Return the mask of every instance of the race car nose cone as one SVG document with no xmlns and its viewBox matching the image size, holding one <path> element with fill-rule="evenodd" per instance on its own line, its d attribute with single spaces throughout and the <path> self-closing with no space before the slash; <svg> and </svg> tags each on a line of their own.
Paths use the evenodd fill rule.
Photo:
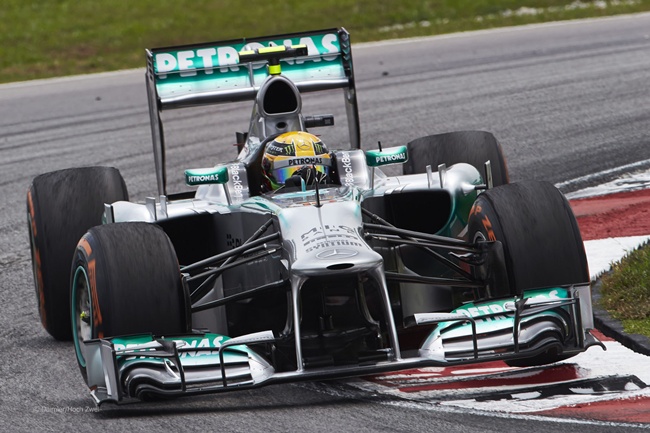
<svg viewBox="0 0 650 433">
<path fill-rule="evenodd" d="M 362 248 L 351 248 L 353 247 L 341 248 L 334 247 L 324 249 L 321 251 L 313 252 L 302 255 L 294 262 L 291 268 L 294 273 L 302 275 L 310 275 L 321 274 L 329 272 L 333 273 L 348 272 L 358 272 L 375 268 L 383 263 L 382 257 L 370 249 Z"/>
</svg>

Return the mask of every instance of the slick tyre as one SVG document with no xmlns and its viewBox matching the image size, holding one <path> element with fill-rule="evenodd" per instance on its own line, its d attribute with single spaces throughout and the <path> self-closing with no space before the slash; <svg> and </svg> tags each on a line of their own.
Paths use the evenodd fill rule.
<svg viewBox="0 0 650 433">
<path fill-rule="evenodd" d="M 521 295 L 524 290 L 589 282 L 588 265 L 581 236 L 575 217 L 565 197 L 550 182 L 526 181 L 493 188 L 479 195 L 470 213 L 468 226 L 469 241 L 496 240 L 502 242 L 509 286 L 494 295 L 499 296 Z M 507 361 L 508 366 L 526 366 L 541 365 L 568 358 L 558 354 L 556 349 L 532 358 Z"/>
<path fill-rule="evenodd" d="M 178 261 L 173 245 L 162 229 L 152 224 L 138 222 L 110 224 L 91 228 L 79 242 L 74 255 L 70 291 L 73 338 L 77 360 L 82 374 L 86 380 L 86 359 L 83 340 L 144 333 L 163 336 L 187 333 L 191 327 L 189 296 L 183 289 Z"/>
<path fill-rule="evenodd" d="M 43 326 L 48 333 L 58 340 L 71 340 L 69 287 L 70 285 L 70 264 L 78 241 L 89 228 L 101 224 L 105 204 L 128 199 L 128 192 L 122 176 L 117 169 L 108 167 L 87 167 L 62 170 L 41 175 L 34 179 L 27 193 L 27 206 L 28 226 L 37 302 L 40 318 Z"/>
<path fill-rule="evenodd" d="M 535 181 L 526 181 L 493 188 L 479 195 L 471 210 L 468 225 L 468 232 L 472 237 L 471 241 L 484 240 L 499 240 L 503 245 L 509 284 L 509 295 L 519 295 L 528 289 L 589 282 L 588 267 L 582 239 L 574 216 L 569 204 L 562 194 L 551 183 Z"/>
<path fill-rule="evenodd" d="M 457 163 L 467 163 L 475 167 L 484 178 L 484 163 L 489 160 L 491 164 L 492 177 L 494 187 L 509 183 L 508 171 L 501 146 L 492 133 L 481 131 L 459 131 L 417 138 L 407 144 L 409 159 L 403 166 L 404 174 L 426 173 L 426 165 L 431 165 L 433 171 L 437 171 L 437 166 L 444 163 L 448 167 Z"/>
</svg>

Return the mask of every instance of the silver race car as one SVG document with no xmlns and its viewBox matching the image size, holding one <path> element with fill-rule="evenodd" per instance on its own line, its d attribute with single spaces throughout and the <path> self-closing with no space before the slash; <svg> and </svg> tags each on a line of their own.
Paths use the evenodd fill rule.
<svg viewBox="0 0 650 433">
<path fill-rule="evenodd" d="M 41 320 L 46 330 L 57 339 L 72 339 L 80 370 L 97 404 L 247 389 L 275 383 L 356 376 L 410 368 L 502 360 L 513 366 L 539 365 L 569 358 L 600 342 L 590 334 L 593 324 L 587 262 L 577 222 L 564 196 L 551 184 L 533 181 L 510 183 L 500 144 L 491 133 L 476 131 L 453 132 L 417 138 L 398 146 L 362 150 L 350 40 L 345 28 L 148 50 L 146 76 L 158 189 L 157 197 L 138 204 L 130 202 L 124 181 L 116 168 L 90 167 L 64 170 L 37 176 L 28 190 L 27 203 L 34 276 Z M 237 134 L 238 154 L 233 160 L 184 170 L 189 192 L 175 194 L 168 192 L 162 111 L 237 101 L 254 101 L 248 132 Z M 332 114 L 308 115 L 301 110 L 304 93 L 343 89 L 350 140 L 348 149 L 332 149 L 311 130 L 335 124 Z M 401 167 L 401 175 L 386 175 L 388 165 Z"/>
</svg>

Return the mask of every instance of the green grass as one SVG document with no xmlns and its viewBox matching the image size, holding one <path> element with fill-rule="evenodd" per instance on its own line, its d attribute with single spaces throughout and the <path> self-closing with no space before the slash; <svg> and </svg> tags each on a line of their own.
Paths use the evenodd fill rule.
<svg viewBox="0 0 650 433">
<path fill-rule="evenodd" d="M 639 334 L 650 337 L 650 245 L 646 245 L 629 254 L 612 268 L 613 272 L 604 276 L 601 281 L 601 306 L 607 310 L 612 316 L 622 322 L 625 332 Z"/>
<path fill-rule="evenodd" d="M 646 11 L 650 11 L 650 0 L 468 0 L 287 0 L 281 1 L 195 0 L 3 0 L 0 12 L 0 83 L 74 74 L 97 72 L 144 66 L 144 48 L 300 31 L 343 26 L 350 31 L 354 42 L 428 35 L 531 23 Z"/>
</svg>

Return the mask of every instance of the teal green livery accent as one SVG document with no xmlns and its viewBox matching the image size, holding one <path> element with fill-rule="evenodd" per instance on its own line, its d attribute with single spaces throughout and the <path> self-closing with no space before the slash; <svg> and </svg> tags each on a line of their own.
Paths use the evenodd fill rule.
<svg viewBox="0 0 650 433">
<path fill-rule="evenodd" d="M 493 332 L 506 329 L 513 329 L 514 323 L 514 307 L 515 303 L 518 299 L 513 297 L 504 299 L 478 303 L 469 303 L 462 306 L 453 311 L 453 313 L 460 313 L 476 319 L 477 331 L 480 335 L 483 332 Z M 571 297 L 566 289 L 558 288 L 551 288 L 547 289 L 542 289 L 532 290 L 524 292 L 523 298 L 538 301 L 546 300 L 551 301 L 569 300 Z M 438 332 L 445 335 L 445 338 L 452 338 L 456 336 L 466 335 L 470 331 L 471 327 L 469 322 L 459 326 L 457 321 L 454 322 L 441 322 L 434 333 Z M 539 312 L 539 316 L 548 315 L 556 315 L 558 314 L 550 310 Z"/>
<path fill-rule="evenodd" d="M 151 51 L 153 71 L 156 77 L 155 81 L 158 96 L 163 100 L 192 95 L 238 91 L 259 87 L 269 74 L 266 67 L 266 62 L 240 63 L 239 52 L 262 48 L 280 46 L 303 45 L 307 47 L 308 56 L 282 60 L 282 74 L 295 83 L 318 80 L 345 79 L 346 75 L 338 34 L 333 30 L 320 33 L 311 33 L 285 37 L 281 39 L 265 39 L 225 41 L 191 46 L 155 49 Z"/>
<path fill-rule="evenodd" d="M 228 182 L 228 171 L 227 166 L 220 166 L 212 168 L 191 169 L 185 170 L 185 181 L 188 186 L 194 186 L 208 184 L 223 184 Z"/>
<path fill-rule="evenodd" d="M 165 341 L 174 341 L 178 349 L 181 362 L 184 366 L 219 365 L 219 359 L 218 350 L 222 343 L 228 341 L 229 337 L 217 334 L 206 333 L 201 335 L 163 338 L 159 339 Z M 132 364 L 147 362 L 158 364 L 165 362 L 163 358 L 152 356 L 147 356 L 147 350 L 143 349 L 136 354 L 122 355 L 117 356 L 118 367 L 122 369 Z M 120 351 L 155 341 L 150 334 L 125 337 L 118 337 L 111 339 L 115 350 Z M 224 350 L 224 364 L 248 359 L 248 353 L 249 349 L 245 346 L 231 346 Z"/>
<path fill-rule="evenodd" d="M 392 164 L 404 163 L 408 161 L 408 157 L 407 146 L 402 145 L 381 150 L 370 150 L 366 152 L 366 162 L 369 167 L 377 167 Z"/>
<path fill-rule="evenodd" d="M 177 73 L 185 77 L 216 74 L 226 74 L 247 68 L 239 65 L 239 52 L 270 47 L 303 45 L 307 47 L 310 59 L 288 60 L 281 60 L 287 65 L 335 61 L 340 52 L 337 33 L 331 33 L 307 35 L 298 37 L 289 37 L 281 39 L 248 42 L 247 40 L 232 41 L 215 44 L 205 44 L 198 46 L 166 51 L 158 50 L 154 53 L 154 71 L 162 79 L 162 75 Z M 254 69 L 262 69 L 266 62 L 254 65 Z"/>
</svg>

